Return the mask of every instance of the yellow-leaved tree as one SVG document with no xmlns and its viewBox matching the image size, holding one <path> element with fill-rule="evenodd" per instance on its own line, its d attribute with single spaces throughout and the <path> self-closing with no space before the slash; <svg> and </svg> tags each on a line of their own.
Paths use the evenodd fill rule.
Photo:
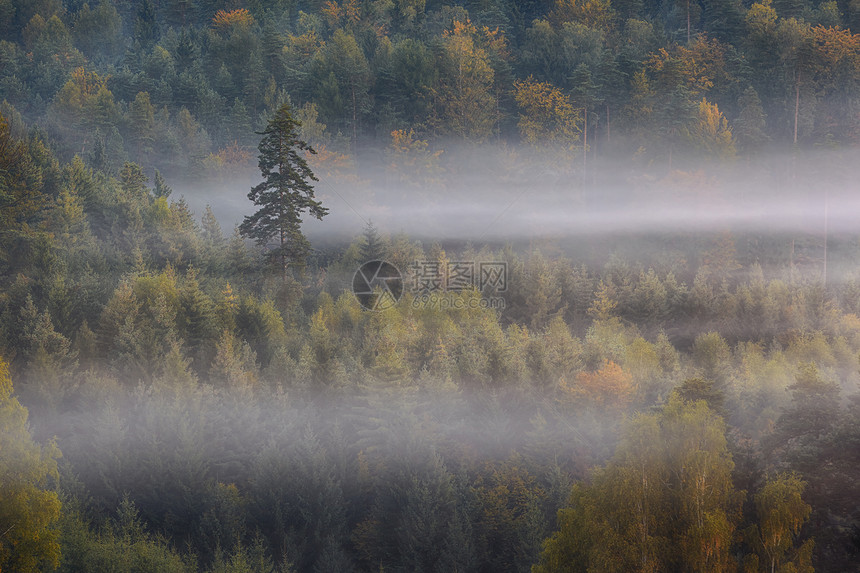
<svg viewBox="0 0 860 573">
<path fill-rule="evenodd" d="M 28 412 L 12 394 L 13 389 L 7 364 L 0 358 L 0 572 L 30 573 L 58 566 L 60 554 L 57 531 L 54 526 L 59 517 L 61 505 L 56 492 L 51 489 L 51 484 L 58 478 L 57 459 L 61 453 L 53 443 L 43 447 L 33 441 L 27 425 Z"/>
<path fill-rule="evenodd" d="M 798 545 L 798 539 L 801 528 L 811 514 L 812 508 L 800 497 L 807 484 L 796 473 L 778 475 L 775 479 L 769 480 L 754 499 L 759 523 L 745 530 L 745 537 L 756 553 L 747 556 L 744 561 L 744 567 L 746 572 L 793 571 L 807 573 L 814 571 L 811 561 L 814 540 L 808 539 Z"/>
<path fill-rule="evenodd" d="M 538 82 L 530 77 L 523 81 L 518 81 L 514 84 L 515 90 L 515 99 L 521 111 L 518 126 L 523 139 L 531 145 L 540 148 L 555 148 L 566 151 L 573 151 L 579 142 L 582 129 L 582 110 L 574 108 L 569 97 L 558 88 L 547 82 Z"/>
<path fill-rule="evenodd" d="M 784 474 L 767 481 L 754 496 L 756 519 L 738 535 L 742 517 L 741 506 L 746 492 L 735 489 L 732 474 L 735 465 L 728 447 L 724 419 L 704 401 L 685 398 L 682 391 L 674 391 L 660 413 L 639 414 L 631 419 L 622 433 L 613 459 L 594 471 L 589 483 L 574 486 L 569 505 L 558 512 L 558 530 L 545 541 L 539 563 L 532 568 L 533 573 L 592 571 L 695 571 L 796 572 L 811 573 L 812 540 L 800 540 L 800 531 L 812 511 L 800 496 L 806 484 L 796 474 Z"/>
<path fill-rule="evenodd" d="M 232 29 L 247 30 L 253 25 L 255 21 L 253 17 L 247 9 L 242 8 L 229 11 L 219 10 L 212 19 L 212 25 L 213 29 L 226 34 Z"/>
<path fill-rule="evenodd" d="M 54 97 L 50 107 L 50 112 L 60 130 L 84 149 L 93 141 L 92 134 L 96 132 L 106 133 L 120 121 L 120 113 L 112 93 L 107 86 L 108 76 L 101 77 L 94 71 L 88 72 L 82 67 L 78 67 L 70 75 L 68 80 Z"/>
<path fill-rule="evenodd" d="M 609 30 L 612 26 L 616 16 L 609 0 L 556 0 L 553 8 L 549 15 L 550 19 L 555 25 L 560 26 L 567 22 L 578 22 L 595 29 Z"/>
<path fill-rule="evenodd" d="M 702 401 L 685 401 L 675 392 L 661 413 L 638 415 L 631 420 L 622 436 L 613 458 L 606 466 L 595 471 L 590 483 L 575 485 L 568 508 L 558 511 L 559 529 L 545 542 L 539 563 L 532 568 L 533 573 L 577 571 L 628 571 L 653 572 L 674 569 L 688 571 L 729 571 L 733 563 L 732 543 L 735 538 L 743 493 L 735 490 L 731 477 L 734 465 L 728 449 L 723 420 Z"/>
<path fill-rule="evenodd" d="M 444 151 L 440 149 L 431 149 L 427 140 L 421 139 L 416 136 L 414 129 L 410 128 L 408 131 L 404 129 L 391 131 L 391 143 L 387 151 L 389 160 L 388 169 L 397 175 L 402 183 L 412 186 L 419 187 L 431 185 L 437 188 L 444 184 L 440 176 L 443 171 L 439 159 Z"/>
<path fill-rule="evenodd" d="M 735 141 L 727 120 L 720 111 L 717 105 L 708 102 L 704 97 L 699 104 L 697 117 L 687 130 L 686 136 L 691 145 L 711 157 L 718 158 L 730 158 L 736 155 Z"/>
<path fill-rule="evenodd" d="M 479 36 L 479 31 L 469 20 L 465 22 L 453 21 L 452 29 L 444 31 L 442 41 L 442 75 L 437 93 L 441 122 L 444 130 L 464 140 L 476 143 L 484 142 L 493 134 L 498 117 L 497 101 L 492 92 L 494 77 L 494 71 L 490 64 L 489 52 L 476 41 Z"/>
</svg>

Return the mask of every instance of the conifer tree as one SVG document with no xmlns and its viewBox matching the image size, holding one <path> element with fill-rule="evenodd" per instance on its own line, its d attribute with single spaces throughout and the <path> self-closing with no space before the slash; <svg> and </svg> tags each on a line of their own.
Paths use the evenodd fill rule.
<svg viewBox="0 0 860 573">
<path fill-rule="evenodd" d="M 310 244 L 301 231 L 302 215 L 306 212 L 320 220 L 328 211 L 314 196 L 314 191 L 311 181 L 318 181 L 303 156 L 303 152 L 314 154 L 313 148 L 299 138 L 298 131 L 301 124 L 292 117 L 290 105 L 285 103 L 281 106 L 262 133 L 263 138 L 259 145 L 259 165 L 264 181 L 251 189 L 248 196 L 260 209 L 252 215 L 245 218 L 239 229 L 242 236 L 254 239 L 260 246 L 268 246 L 275 240 L 274 247 L 269 250 L 268 259 L 278 262 L 286 281 L 288 265 L 302 269 L 310 250 Z"/>
<path fill-rule="evenodd" d="M 166 183 L 163 177 L 160 172 L 156 169 L 154 177 L 154 186 L 153 193 L 155 197 L 164 197 L 165 199 L 169 198 L 172 193 L 172 189 Z"/>
<path fill-rule="evenodd" d="M 363 232 L 360 251 L 362 262 L 377 260 L 383 256 L 384 246 L 383 242 L 375 226 L 372 221 L 368 221 Z"/>
</svg>

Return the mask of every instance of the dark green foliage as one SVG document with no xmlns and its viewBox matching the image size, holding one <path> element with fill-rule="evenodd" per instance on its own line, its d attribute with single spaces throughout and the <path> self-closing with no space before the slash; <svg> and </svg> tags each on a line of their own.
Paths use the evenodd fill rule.
<svg viewBox="0 0 860 573">
<path fill-rule="evenodd" d="M 211 300 L 200 288 L 195 270 L 191 268 L 187 273 L 180 291 L 180 297 L 179 301 L 181 309 L 177 322 L 180 334 L 185 341 L 186 346 L 196 368 L 201 369 L 211 360 L 213 345 L 217 337 L 214 308 Z"/>
<path fill-rule="evenodd" d="M 740 147 L 753 153 L 761 149 L 770 139 L 766 131 L 766 116 L 761 104 L 758 94 L 751 85 L 743 93 L 738 102 L 738 106 L 741 110 L 740 114 L 735 123 L 735 131 Z"/>
<path fill-rule="evenodd" d="M 711 409 L 722 416 L 726 416 L 725 398 L 725 394 L 715 387 L 714 382 L 701 378 L 691 378 L 684 381 L 676 390 L 679 397 L 685 401 L 690 402 L 695 402 L 699 400 L 705 401 Z"/>
<path fill-rule="evenodd" d="M 302 216 L 306 213 L 320 219 L 329 211 L 314 199 L 314 191 L 311 181 L 317 180 L 302 153 L 316 153 L 307 143 L 299 139 L 297 128 L 301 126 L 292 116 L 290 106 L 285 103 L 279 108 L 262 133 L 263 137 L 259 145 L 259 167 L 264 180 L 249 192 L 248 197 L 260 209 L 252 215 L 246 217 L 239 228 L 241 235 L 252 239 L 262 246 L 269 246 L 274 241 L 274 245 L 267 252 L 268 258 L 279 263 L 285 277 L 289 266 L 303 268 L 311 247 L 301 230 Z"/>
<path fill-rule="evenodd" d="M 160 172 L 156 169 L 154 179 L 154 186 L 153 193 L 156 198 L 162 197 L 168 199 L 172 193 L 172 190 L 166 183 Z"/>
<path fill-rule="evenodd" d="M 133 37 L 135 44 L 135 49 L 147 50 L 160 38 L 161 32 L 157 17 L 155 6 L 152 0 L 143 0 L 139 5 L 133 27 L 134 31 Z"/>
<path fill-rule="evenodd" d="M 112 2 L 100 1 L 98 3 L 84 4 L 74 15 L 72 31 L 77 45 L 88 58 L 96 60 L 103 59 L 108 62 L 113 62 L 121 53 L 125 43 L 122 34 L 122 21 L 121 16 Z"/>
<path fill-rule="evenodd" d="M 0 115 L 0 226 L 3 230 L 0 240 L 5 252 L 19 237 L 25 240 L 27 236 L 31 235 L 30 226 L 36 222 L 40 211 L 45 203 L 46 198 L 42 191 L 43 179 L 41 172 L 25 142 L 14 137 L 6 118 Z M 8 265 L 11 261 L 4 257 L 0 263 Z"/>
</svg>

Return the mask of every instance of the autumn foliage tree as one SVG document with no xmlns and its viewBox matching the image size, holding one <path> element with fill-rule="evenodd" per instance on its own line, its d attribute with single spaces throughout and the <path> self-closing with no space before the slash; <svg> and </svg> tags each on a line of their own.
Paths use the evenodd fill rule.
<svg viewBox="0 0 860 573">
<path fill-rule="evenodd" d="M 608 30 L 612 25 L 616 15 L 608 0 L 556 0 L 550 14 L 550 20 L 558 25 L 568 22 L 579 22 L 591 28 Z"/>
<path fill-rule="evenodd" d="M 235 27 L 246 30 L 254 24 L 254 19 L 247 9 L 242 8 L 229 11 L 219 10 L 212 19 L 212 27 L 221 32 L 225 32 Z"/>
<path fill-rule="evenodd" d="M 78 67 L 72 73 L 69 79 L 55 96 L 51 109 L 64 129 L 77 128 L 79 131 L 76 137 L 83 131 L 82 147 L 86 148 L 92 135 L 97 132 L 105 133 L 119 120 L 119 113 L 113 95 L 107 86 L 107 78 L 93 71 L 87 71 L 82 67 Z"/>
<path fill-rule="evenodd" d="M 592 372 L 580 372 L 573 383 L 562 382 L 561 389 L 564 394 L 583 406 L 622 411 L 630 404 L 634 397 L 636 388 L 631 374 L 614 362 L 606 360 L 598 371 Z"/>
<path fill-rule="evenodd" d="M 570 152 L 579 141 L 582 128 L 582 111 L 573 107 L 569 97 L 558 88 L 547 82 L 538 82 L 530 77 L 523 81 L 519 81 L 514 84 L 516 101 L 521 110 L 518 125 L 521 135 L 526 142 L 538 148 L 555 148 Z"/>
<path fill-rule="evenodd" d="M 736 153 L 735 141 L 727 120 L 719 110 L 716 104 L 710 103 L 704 97 L 699 104 L 697 116 L 695 120 L 686 131 L 687 138 L 693 147 L 705 153 L 710 157 L 727 159 L 733 157 Z"/>
<path fill-rule="evenodd" d="M 702 401 L 690 403 L 674 395 L 661 413 L 636 415 L 625 430 L 611 462 L 595 471 L 589 484 L 575 485 L 569 506 L 559 512 L 559 529 L 545 543 L 539 564 L 532 569 L 534 573 L 588 571 L 659 571 L 677 567 L 681 570 L 710 571 L 729 571 L 733 561 L 731 549 L 740 515 L 741 494 L 734 489 L 731 476 L 734 463 L 728 450 L 723 420 Z"/>
<path fill-rule="evenodd" d="M 27 425 L 28 412 L 12 394 L 13 388 L 7 364 L 0 359 L 0 571 L 14 571 L 24 573 L 42 571 L 44 567 L 55 567 L 59 564 L 60 550 L 54 525 L 59 516 L 61 504 L 56 493 L 50 487 L 58 477 L 56 460 L 60 455 L 59 450 L 53 444 L 43 447 L 33 441 Z"/>
<path fill-rule="evenodd" d="M 800 497 L 807 484 L 796 474 L 781 474 L 768 482 L 755 497 L 755 505 L 759 523 L 752 525 L 744 534 L 754 551 L 745 560 L 745 570 L 751 573 L 758 571 L 796 571 L 805 573 L 815 571 L 810 560 L 814 543 L 810 538 L 799 544 L 800 530 L 811 514 L 812 508 Z"/>
<path fill-rule="evenodd" d="M 468 20 L 464 22 L 454 20 L 452 29 L 444 31 L 443 38 L 444 53 L 443 66 L 445 74 L 440 80 L 438 93 L 441 110 L 441 120 L 447 131 L 467 141 L 478 143 L 485 141 L 494 131 L 497 118 L 496 101 L 491 90 L 493 85 L 494 71 L 490 64 L 488 52 L 475 40 L 480 31 Z"/>
</svg>

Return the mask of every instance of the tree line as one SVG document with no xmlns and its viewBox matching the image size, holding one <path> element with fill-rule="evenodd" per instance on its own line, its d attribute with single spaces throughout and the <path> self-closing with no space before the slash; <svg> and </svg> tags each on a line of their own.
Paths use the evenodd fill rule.
<svg viewBox="0 0 860 573">
<path fill-rule="evenodd" d="M 762 237 L 725 234 L 663 242 L 654 260 L 627 257 L 622 249 L 579 259 L 513 247 L 467 247 L 459 252 L 372 228 L 327 256 L 310 256 L 303 274 L 270 273 L 264 249 L 225 235 L 209 209 L 198 219 L 159 174 L 151 182 L 139 165 L 127 161 L 116 174 L 56 156 L 39 128 L 23 132 L 0 121 L 0 158 L 4 225 L 0 243 L 0 347 L 4 361 L 0 373 L 0 483 L 0 564 L 11 570 L 291 571 L 438 570 L 499 571 L 718 569 L 753 571 L 848 570 L 857 550 L 856 486 L 860 331 L 856 280 L 822 283 L 819 270 L 787 258 L 784 241 L 762 245 Z M 448 308 L 414 305 L 408 296 L 382 312 L 366 312 L 344 286 L 359 263 L 380 256 L 407 270 L 413 261 L 484 260 L 505 262 L 510 273 L 504 313 L 469 303 Z M 481 298 L 482 292 L 467 289 L 451 294 L 464 300 Z"/>
<path fill-rule="evenodd" d="M 848 2 L 802 0 L 757 2 L 560 0 L 446 4 L 436 1 L 368 2 L 248 2 L 242 7 L 220 2 L 180 0 L 113 1 L 7 0 L 0 19 L 4 39 L 0 43 L 0 96 L 9 117 L 18 114 L 47 132 L 64 161 L 78 153 L 98 168 L 118 171 L 130 160 L 176 177 L 226 173 L 253 160 L 256 136 L 284 100 L 290 100 L 304 126 L 304 139 L 327 152 L 317 160 L 330 164 L 369 161 L 378 151 L 421 150 L 418 161 L 434 163 L 434 154 L 466 144 L 525 145 L 541 152 L 634 158 L 671 164 L 694 154 L 715 157 L 752 157 L 768 149 L 856 144 L 860 41 L 855 33 L 860 12 Z"/>
</svg>

